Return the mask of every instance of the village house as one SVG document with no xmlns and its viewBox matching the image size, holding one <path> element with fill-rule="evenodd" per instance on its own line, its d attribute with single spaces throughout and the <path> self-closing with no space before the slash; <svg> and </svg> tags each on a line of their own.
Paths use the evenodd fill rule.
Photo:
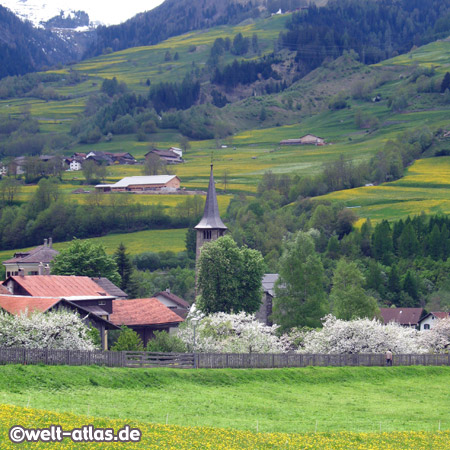
<svg viewBox="0 0 450 450">
<path fill-rule="evenodd" d="M 86 155 L 85 161 L 93 161 L 98 165 L 111 165 L 113 164 L 113 160 L 111 156 L 105 152 L 99 151 L 94 151 L 96 152 L 91 152 Z"/>
<path fill-rule="evenodd" d="M 178 315 L 184 319 L 188 315 L 190 307 L 189 303 L 188 303 L 183 299 L 177 296 L 170 291 L 169 289 L 159 292 L 152 297 L 158 299 L 162 303 L 168 308 L 172 310 Z"/>
<path fill-rule="evenodd" d="M 167 307 L 155 298 L 147 298 L 145 299 L 119 300 L 113 300 L 113 313 L 110 317 L 111 322 L 118 326 L 124 325 L 134 330 L 141 338 L 145 346 L 154 335 L 154 331 L 164 331 L 169 332 L 177 327 L 184 319 Z"/>
<path fill-rule="evenodd" d="M 424 312 L 423 308 L 380 308 L 380 313 L 384 324 L 389 324 L 387 323 L 393 322 L 397 323 L 402 326 L 407 327 L 417 328 L 418 330 L 420 320 Z"/>
<path fill-rule="evenodd" d="M 16 252 L 12 258 L 3 262 L 6 272 L 6 277 L 15 276 L 19 275 L 19 271 L 24 275 L 44 275 L 45 271 L 49 272 L 49 265 L 55 256 L 60 253 L 52 247 L 52 238 L 44 239 L 44 244 L 33 249 L 27 252 Z"/>
<path fill-rule="evenodd" d="M 450 317 L 450 313 L 448 312 L 431 312 L 420 319 L 418 324 L 419 326 L 419 330 L 423 331 L 424 330 L 428 330 L 432 329 L 439 319 L 449 319 Z"/>
<path fill-rule="evenodd" d="M 115 298 L 90 278 L 85 276 L 40 275 L 30 276 L 18 275 L 20 276 L 10 276 L 3 282 L 3 286 L 8 289 L 9 295 L 14 296 L 38 298 L 55 298 L 64 299 L 81 307 L 85 310 L 106 320 L 108 320 L 113 311 L 112 302 Z"/>
<path fill-rule="evenodd" d="M 180 149 L 170 148 L 172 149 L 165 150 L 153 149 L 146 153 L 145 156 L 146 159 L 152 155 L 156 155 L 157 156 L 168 164 L 178 164 L 184 162 L 181 156 L 183 154 L 180 155 Z"/>
<path fill-rule="evenodd" d="M 23 313 L 31 314 L 36 311 L 45 313 L 46 312 L 64 309 L 79 314 L 85 324 L 96 328 L 99 332 L 101 340 L 102 349 L 107 351 L 107 330 L 118 329 L 118 327 L 107 320 L 108 314 L 97 314 L 90 309 L 68 300 L 64 298 L 52 297 L 38 297 L 7 295 L 0 293 L 0 309 L 10 314 L 15 315 Z"/>
<path fill-rule="evenodd" d="M 321 146 L 325 145 L 325 139 L 311 134 L 307 134 L 297 139 L 291 139 L 283 140 L 279 142 L 279 145 L 312 145 Z"/>
<path fill-rule="evenodd" d="M 175 175 L 159 175 L 155 176 L 140 176 L 126 177 L 114 184 L 101 184 L 94 186 L 97 190 L 105 192 L 140 192 L 153 191 L 174 192 L 180 188 L 180 179 Z"/>
</svg>

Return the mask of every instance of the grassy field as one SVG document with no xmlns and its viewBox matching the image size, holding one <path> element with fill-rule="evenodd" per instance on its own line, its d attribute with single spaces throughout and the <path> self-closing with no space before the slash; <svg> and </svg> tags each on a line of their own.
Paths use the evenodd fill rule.
<svg viewBox="0 0 450 450">
<path fill-rule="evenodd" d="M 264 370 L 221 370 L 131 369 L 91 367 L 10 366 L 0 366 L 0 403 L 99 417 L 184 426 L 229 428 L 241 430 L 267 432 L 309 433 L 316 431 L 323 433 L 347 432 L 368 433 L 374 432 L 427 431 L 450 430 L 450 367 L 420 367 L 366 368 L 360 367 L 284 369 Z"/>
<path fill-rule="evenodd" d="M 187 229 L 168 229 L 166 230 L 149 230 L 132 233 L 112 234 L 97 238 L 92 238 L 87 240 L 96 243 L 100 243 L 104 246 L 107 253 L 111 255 L 116 251 L 121 242 L 125 245 L 127 251 L 130 255 L 134 255 L 145 252 L 157 252 L 172 251 L 176 253 L 185 250 L 185 238 Z M 26 251 L 36 247 L 12 250 L 6 250 L 0 251 L 0 260 L 3 261 L 13 257 L 14 253 L 20 251 Z M 60 243 L 54 243 L 53 247 L 57 250 L 65 249 L 71 242 L 62 242 Z"/>
<path fill-rule="evenodd" d="M 174 449 L 178 450 L 193 449 L 237 450 L 248 449 L 293 449 L 326 450 L 348 449 L 369 450 L 387 449 L 392 450 L 427 450 L 447 449 L 450 443 L 450 432 L 441 432 L 349 433 L 319 433 L 297 434 L 251 432 L 205 427 L 184 427 L 169 425 L 157 425 L 127 420 L 102 419 L 65 413 L 56 413 L 28 408 L 0 405 L 0 438 L 3 450 L 15 450 L 19 445 L 8 441 L 8 430 L 19 424 L 26 428 L 46 428 L 53 424 L 59 424 L 64 432 L 90 424 L 97 428 L 111 428 L 116 433 L 127 425 L 133 429 L 138 428 L 143 435 L 139 443 L 127 443 L 125 448 L 150 450 L 163 449 Z M 66 437 L 63 442 L 51 443 L 34 443 L 31 448 L 49 449 L 74 448 L 74 443 Z M 93 449 L 118 448 L 121 444 L 75 443 L 76 448 L 88 448 Z"/>
<path fill-rule="evenodd" d="M 450 157 L 442 157 L 419 160 L 407 169 L 405 177 L 394 182 L 376 186 L 364 187 L 330 193 L 318 198 L 323 199 L 343 201 L 346 206 L 354 207 L 358 216 L 377 221 L 384 219 L 391 220 L 404 218 L 408 215 L 419 215 L 422 211 L 429 214 L 435 214 L 439 213 L 450 214 Z"/>
</svg>

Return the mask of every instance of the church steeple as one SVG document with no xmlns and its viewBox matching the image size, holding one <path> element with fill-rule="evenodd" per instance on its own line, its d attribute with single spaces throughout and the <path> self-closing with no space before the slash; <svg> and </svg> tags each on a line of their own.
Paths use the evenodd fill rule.
<svg viewBox="0 0 450 450">
<path fill-rule="evenodd" d="M 206 200 L 203 217 L 195 228 L 197 231 L 196 254 L 196 258 L 198 258 L 200 251 L 200 249 L 205 242 L 215 240 L 219 237 L 223 236 L 227 229 L 227 228 L 223 223 L 220 217 L 214 181 L 213 172 L 213 166 L 211 163 L 211 169 L 209 183 Z"/>
</svg>

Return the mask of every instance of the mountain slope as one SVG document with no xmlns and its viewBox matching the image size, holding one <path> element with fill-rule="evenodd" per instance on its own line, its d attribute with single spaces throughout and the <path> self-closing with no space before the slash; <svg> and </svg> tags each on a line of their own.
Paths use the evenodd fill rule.
<svg viewBox="0 0 450 450">
<path fill-rule="evenodd" d="M 75 50 L 71 43 L 63 40 L 52 32 L 34 28 L 30 23 L 24 22 L 7 9 L 0 5 L 0 78 L 10 75 L 18 75 L 42 69 L 46 66 L 50 66 L 59 63 L 65 64 L 77 59 Z"/>
<path fill-rule="evenodd" d="M 87 56 L 94 56 L 100 54 L 109 48 L 115 51 L 135 46 L 154 44 L 170 37 L 194 30 L 204 29 L 223 24 L 235 24 L 251 17 L 258 17 L 261 10 L 265 10 L 265 0 L 199 0 L 194 2 L 190 0 L 166 0 L 163 4 L 148 12 L 140 14 L 122 24 L 109 27 L 99 27 L 97 31 L 97 40 L 88 51 Z M 305 0 L 293 0 L 299 4 L 305 3 Z"/>
</svg>

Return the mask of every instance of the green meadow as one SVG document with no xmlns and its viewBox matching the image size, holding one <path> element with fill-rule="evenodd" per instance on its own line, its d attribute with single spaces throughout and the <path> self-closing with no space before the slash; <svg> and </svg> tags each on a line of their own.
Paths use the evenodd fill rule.
<svg viewBox="0 0 450 450">
<path fill-rule="evenodd" d="M 450 157 L 420 159 L 407 169 L 406 175 L 397 181 L 376 186 L 369 186 L 330 193 L 318 198 L 335 201 L 341 201 L 347 206 L 353 208 L 359 217 L 379 221 L 384 219 L 393 220 L 404 218 L 409 215 L 418 215 L 423 212 L 430 214 L 450 214 Z"/>
<path fill-rule="evenodd" d="M 159 368 L 146 369 L 52 366 L 0 366 L 0 403 L 98 417 L 186 426 L 202 426 L 251 430 L 262 432 L 362 432 L 433 431 L 450 429 L 450 406 L 449 397 L 450 367 L 317 367 L 263 370 L 259 369 L 215 369 L 183 370 Z"/>
<path fill-rule="evenodd" d="M 160 252 L 171 251 L 177 253 L 185 250 L 185 238 L 187 229 L 167 229 L 165 230 L 147 230 L 133 233 L 115 234 L 110 234 L 102 237 L 87 239 L 92 242 L 103 245 L 107 253 L 112 255 L 115 251 L 122 242 L 130 255 L 134 255 L 145 252 Z M 21 249 L 0 251 L 0 260 L 3 261 L 12 258 L 15 252 L 32 250 L 33 247 Z M 57 250 L 61 250 L 69 246 L 70 242 L 53 243 L 53 246 Z"/>
</svg>

